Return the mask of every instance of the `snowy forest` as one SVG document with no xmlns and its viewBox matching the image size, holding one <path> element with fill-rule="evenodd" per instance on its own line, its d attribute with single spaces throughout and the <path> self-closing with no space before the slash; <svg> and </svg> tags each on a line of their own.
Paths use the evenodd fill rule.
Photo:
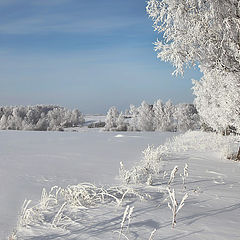
<svg viewBox="0 0 240 240">
<path fill-rule="evenodd" d="M 78 109 L 73 110 L 69 110 L 63 107 L 56 106 L 52 105 L 47 106 L 43 105 L 39 105 L 35 106 L 26 106 L 0 107 L 0 129 L 5 130 L 32 130 L 43 131 L 56 130 L 60 131 L 67 127 L 75 127 L 83 124 L 85 120 L 82 113 Z"/>
<path fill-rule="evenodd" d="M 106 118 L 105 122 L 106 124 L 104 129 L 107 131 L 163 131 L 177 132 L 176 131 L 182 132 L 190 130 L 195 130 L 200 129 L 201 125 L 199 116 L 195 107 L 193 104 L 180 104 L 174 105 L 170 100 L 165 103 L 163 103 L 159 98 L 152 106 L 145 101 L 142 102 L 140 106 L 137 107 L 133 105 L 130 105 L 129 109 L 126 110 L 124 114 L 118 111 L 116 107 L 111 107 L 108 112 Z"/>
</svg>

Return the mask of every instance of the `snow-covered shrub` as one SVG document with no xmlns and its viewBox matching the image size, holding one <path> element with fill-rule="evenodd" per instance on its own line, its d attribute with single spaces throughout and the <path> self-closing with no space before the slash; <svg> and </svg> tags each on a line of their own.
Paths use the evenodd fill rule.
<svg viewBox="0 0 240 240">
<path fill-rule="evenodd" d="M 81 112 L 76 109 L 72 111 L 62 107 L 50 105 L 49 106 L 39 105 L 34 106 L 30 106 L 2 107 L 0 109 L 0 129 L 4 130 L 8 129 L 13 130 L 37 130 L 41 131 L 52 130 L 58 130 L 62 129 L 66 127 L 71 127 L 78 126 L 84 123 L 84 118 Z"/>
<path fill-rule="evenodd" d="M 131 183 L 147 183 L 151 182 L 149 181 L 155 179 L 156 175 L 159 175 L 163 168 L 164 162 L 165 157 L 166 159 L 167 149 L 165 145 L 160 145 L 159 147 L 155 148 L 152 146 L 148 146 L 143 152 L 143 157 L 139 163 L 135 165 L 132 169 L 128 170 L 125 169 L 123 163 L 121 164 L 120 169 L 120 177 L 122 181 L 128 184 Z"/>
<path fill-rule="evenodd" d="M 143 152 L 143 158 L 134 166 L 128 170 L 124 168 L 122 163 L 120 170 L 120 178 L 126 183 L 148 183 L 150 178 L 153 183 L 160 180 L 160 174 L 165 176 L 164 169 L 167 160 L 172 157 L 176 156 L 180 153 L 192 150 L 199 152 L 199 154 L 208 151 L 214 152 L 218 154 L 223 158 L 228 158 L 234 154 L 236 155 L 238 151 L 239 147 L 240 140 L 240 136 L 223 136 L 220 134 L 203 132 L 199 131 L 190 131 L 173 138 L 162 145 L 158 147 L 148 146 Z"/>
<path fill-rule="evenodd" d="M 101 128 L 105 127 L 106 123 L 105 125 L 105 122 L 99 121 L 98 122 L 94 122 L 89 124 L 88 127 L 89 128 Z"/>
</svg>

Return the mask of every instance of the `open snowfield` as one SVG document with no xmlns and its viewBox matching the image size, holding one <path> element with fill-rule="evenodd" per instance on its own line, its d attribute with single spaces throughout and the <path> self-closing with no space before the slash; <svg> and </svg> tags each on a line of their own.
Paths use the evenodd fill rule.
<svg viewBox="0 0 240 240">
<path fill-rule="evenodd" d="M 130 224 L 127 231 L 127 220 L 122 231 L 130 239 L 148 239 L 153 230 L 157 229 L 153 239 L 166 240 L 239 240 L 240 236 L 239 220 L 240 216 L 240 164 L 223 158 L 221 154 L 214 149 L 200 148 L 190 149 L 170 155 L 163 168 L 169 174 L 153 186 L 140 185 L 132 187 L 142 195 L 150 194 L 153 198 L 140 201 L 138 197 L 126 195 L 122 203 L 118 206 L 113 202 L 91 206 L 87 210 L 72 208 L 64 209 L 63 216 L 59 218 L 58 224 L 33 224 L 20 229 L 18 239 L 44 240 L 49 239 L 77 239 L 118 239 L 121 223 L 126 206 L 134 207 Z M 141 152 L 150 144 L 157 146 L 164 143 L 168 139 L 179 134 L 173 133 L 147 132 L 100 132 L 96 129 L 86 130 L 79 132 L 40 132 L 0 131 L 0 212 L 1 216 L 0 223 L 0 239 L 6 239 L 8 235 L 16 226 L 17 217 L 25 199 L 31 199 L 35 205 L 40 199 L 43 186 L 48 191 L 55 185 L 64 188 L 68 185 L 73 185 L 84 182 L 93 183 L 97 186 L 104 185 L 112 186 L 121 184 L 118 178 L 119 162 L 123 161 L 127 169 L 133 166 L 135 162 L 141 159 Z M 177 224 L 175 228 L 171 229 L 171 211 L 167 205 L 169 200 L 166 188 L 170 173 L 176 164 L 180 168 L 170 188 L 176 189 L 176 199 L 181 201 L 185 191 L 189 194 L 184 206 L 177 215 Z M 186 180 L 186 189 L 183 189 L 182 180 L 178 173 L 182 172 L 186 162 L 189 166 L 189 175 Z M 185 145 L 192 141 L 190 134 L 185 141 Z M 196 143 L 200 138 L 197 132 L 194 136 Z M 56 206 L 57 212 L 61 208 L 61 204 Z M 63 219 L 64 214 L 71 219 Z M 60 227 L 65 225 L 65 229 Z M 121 239 L 125 238 L 122 234 Z"/>
</svg>

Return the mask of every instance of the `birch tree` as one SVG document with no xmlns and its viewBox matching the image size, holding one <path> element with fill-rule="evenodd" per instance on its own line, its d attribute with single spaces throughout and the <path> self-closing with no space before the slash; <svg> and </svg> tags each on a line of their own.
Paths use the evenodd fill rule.
<svg viewBox="0 0 240 240">
<path fill-rule="evenodd" d="M 232 100 L 240 95 L 240 1 L 236 0 L 213 0 L 209 1 L 205 0 L 149 0 L 147 4 L 147 12 L 152 19 L 154 30 L 158 32 L 161 37 L 155 43 L 155 51 L 157 51 L 157 55 L 161 60 L 171 62 L 175 68 L 174 74 L 183 74 L 186 67 L 198 66 L 203 73 L 203 77 L 199 82 L 195 81 L 194 92 L 197 98 L 196 101 L 197 108 L 202 119 L 208 123 L 215 130 L 223 129 L 230 124 L 235 127 L 237 132 L 240 132 L 239 119 L 240 107 L 239 100 Z M 205 112 L 214 113 L 211 119 Z M 221 120 L 216 120 L 221 112 Z M 228 111 L 224 111 L 227 107 Z M 208 103 L 203 105 L 203 102 Z M 218 97 L 219 92 L 221 93 Z"/>
</svg>

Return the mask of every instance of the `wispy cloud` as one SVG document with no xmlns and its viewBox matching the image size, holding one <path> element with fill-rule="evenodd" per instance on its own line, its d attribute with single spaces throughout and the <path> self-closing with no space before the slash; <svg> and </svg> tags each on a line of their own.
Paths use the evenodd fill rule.
<svg viewBox="0 0 240 240">
<path fill-rule="evenodd" d="M 46 33 L 97 33 L 107 31 L 117 30 L 133 26 L 142 23 L 142 19 L 131 18 L 125 19 L 127 18 L 122 19 L 118 17 L 114 17 L 102 19 L 102 18 L 87 19 L 83 19 L 75 17 L 62 15 L 41 15 L 37 16 L 27 17 L 11 20 L 4 23 L 0 23 L 0 34 L 23 34 Z"/>
<path fill-rule="evenodd" d="M 52 5 L 56 5 L 68 3 L 72 0 L 29 0 L 31 1 L 27 0 L 0 0 L 0 6 L 7 6 L 17 4 L 24 4 L 37 5 L 41 6 L 39 5 L 43 5 L 47 6 L 46 5 L 50 6 Z"/>
<path fill-rule="evenodd" d="M 121 8 L 119 11 L 110 4 L 104 5 L 104 0 L 103 1 L 103 7 L 97 0 L 93 3 L 86 3 L 74 0 L 29 0 L 0 0 L 0 12 L 1 16 L 0 25 L 0 34 L 25 34 L 48 33 L 96 33 L 118 30 L 123 28 L 127 29 L 136 25 L 140 26 L 144 22 L 144 18 L 142 16 L 126 15 L 124 8 L 121 4 Z M 98 9 L 100 5 L 102 9 Z"/>
</svg>

